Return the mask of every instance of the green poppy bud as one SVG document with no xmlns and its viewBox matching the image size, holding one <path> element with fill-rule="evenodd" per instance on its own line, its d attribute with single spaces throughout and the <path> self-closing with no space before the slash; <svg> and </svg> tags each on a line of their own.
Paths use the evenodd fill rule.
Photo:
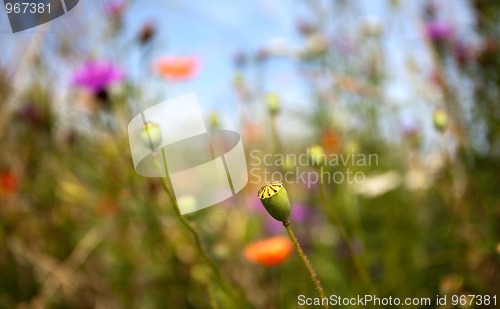
<svg viewBox="0 0 500 309">
<path fill-rule="evenodd" d="M 435 111 L 433 115 L 433 122 L 436 129 L 441 132 L 445 131 L 448 126 L 449 122 L 449 119 L 447 113 L 443 110 L 439 109 Z"/>
<path fill-rule="evenodd" d="M 155 150 L 161 144 L 162 138 L 161 130 L 160 126 L 156 123 L 152 122 L 147 122 L 144 126 L 140 133 L 140 138 L 144 145 L 148 147 L 153 147 Z"/>
<path fill-rule="evenodd" d="M 220 122 L 219 117 L 217 113 L 214 112 L 210 114 L 209 119 L 210 128 L 213 129 L 217 129 L 221 126 L 219 126 Z"/>
<path fill-rule="evenodd" d="M 296 168 L 294 160 L 290 158 L 287 157 L 286 156 L 282 166 L 282 167 L 285 172 L 291 172 L 295 171 Z"/>
<path fill-rule="evenodd" d="M 258 196 L 268 213 L 275 219 L 283 222 L 287 220 L 290 214 L 290 204 L 287 192 L 284 187 L 282 183 L 278 181 L 275 181 L 262 187 L 258 192 Z"/>
<path fill-rule="evenodd" d="M 326 159 L 326 155 L 324 150 L 322 146 L 318 145 L 313 145 L 315 146 L 312 146 L 307 149 L 307 153 L 311 162 L 312 166 L 320 166 L 325 164 Z"/>
<path fill-rule="evenodd" d="M 317 33 L 309 36 L 306 41 L 304 48 L 301 53 L 301 56 L 305 59 L 310 59 L 325 54 L 328 50 L 328 43 L 326 39 L 323 35 Z"/>
<path fill-rule="evenodd" d="M 268 93 L 265 98 L 268 109 L 271 115 L 274 115 L 280 112 L 281 106 L 280 99 L 278 95 L 274 93 Z"/>
</svg>

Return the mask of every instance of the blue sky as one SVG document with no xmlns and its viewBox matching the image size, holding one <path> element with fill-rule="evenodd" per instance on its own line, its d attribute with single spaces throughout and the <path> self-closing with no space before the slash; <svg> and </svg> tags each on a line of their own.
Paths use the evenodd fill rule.
<svg viewBox="0 0 500 309">
<path fill-rule="evenodd" d="M 194 54 L 201 58 L 203 65 L 199 75 L 192 82 L 169 84 L 157 79 L 152 83 L 150 97 L 161 96 L 167 98 L 195 91 L 198 95 L 201 107 L 206 114 L 215 110 L 223 114 L 226 126 L 233 130 L 237 124 L 237 104 L 231 88 L 231 80 L 234 73 L 232 59 L 237 52 L 254 52 L 270 41 L 285 41 L 293 47 L 303 42 L 296 32 L 296 21 L 306 18 L 315 18 L 298 0 L 240 1 L 218 0 L 210 2 L 210 6 L 205 2 L 137 0 L 131 2 L 124 17 L 124 28 L 121 44 L 98 41 L 94 43 L 90 34 L 88 43 L 97 56 L 115 60 L 125 67 L 132 76 L 148 77 L 152 75 L 148 63 L 139 64 L 139 50 L 130 48 L 125 42 L 134 37 L 144 22 L 151 21 L 157 26 L 158 32 L 149 60 L 161 55 L 178 54 Z M 436 107 L 426 99 L 426 90 L 416 86 L 413 78 L 427 79 L 432 67 L 432 60 L 423 38 L 421 20 L 418 15 L 424 0 L 400 1 L 401 7 L 393 11 L 388 0 L 359 0 L 343 11 L 334 12 L 328 21 L 331 36 L 351 36 L 357 39 L 360 25 L 368 19 L 382 23 L 384 30 L 382 44 L 387 72 L 384 89 L 387 99 L 396 106 L 406 106 L 401 112 L 401 118 L 417 118 L 421 115 L 426 115 Z M 14 64 L 22 58 L 22 53 L 35 32 L 48 31 L 47 37 L 76 33 L 82 29 L 88 29 L 97 37 L 104 25 L 99 21 L 105 16 L 103 7 L 106 1 L 81 1 L 79 5 L 67 14 L 39 28 L 12 34 L 4 11 L 0 10 L 0 40 L 3 51 L 0 63 L 7 61 Z M 285 104 L 290 103 L 290 109 L 300 109 L 305 107 L 310 99 L 305 86 L 297 72 L 295 61 L 279 59 L 270 63 L 271 70 L 264 80 L 265 90 L 278 92 L 284 99 Z M 439 17 L 456 25 L 459 35 L 467 40 L 473 37 L 472 28 L 473 19 L 464 0 L 449 2 L 445 0 L 436 0 L 444 9 Z M 423 128 L 432 129 L 429 117 L 423 116 L 418 120 Z M 417 74 L 408 70 L 409 60 L 420 70 Z M 158 102 L 136 102 L 141 109 Z M 389 136 L 394 128 L 389 125 L 387 129 Z"/>
<path fill-rule="evenodd" d="M 142 2 L 135 2 L 129 9 L 126 19 L 130 29 L 138 29 L 143 21 L 151 20 L 157 24 L 160 34 L 156 44 L 154 53 L 158 55 L 167 54 L 194 54 L 201 57 L 203 65 L 199 75 L 192 83 L 181 85 L 173 85 L 170 89 L 169 96 L 183 93 L 191 89 L 197 92 L 203 107 L 207 110 L 230 111 L 234 109 L 234 98 L 231 93 L 231 82 L 234 71 L 232 61 L 237 52 L 254 52 L 263 46 L 262 44 L 272 38 L 283 37 L 293 40 L 298 39 L 295 29 L 298 6 L 291 6 L 289 1 L 280 0 L 270 1 L 243 1 L 239 2 L 224 0 L 212 2 L 213 7 L 206 7 L 206 3 L 194 2 L 164 2 L 151 0 Z M 281 62 L 280 68 L 290 72 L 292 68 L 290 63 Z"/>
</svg>

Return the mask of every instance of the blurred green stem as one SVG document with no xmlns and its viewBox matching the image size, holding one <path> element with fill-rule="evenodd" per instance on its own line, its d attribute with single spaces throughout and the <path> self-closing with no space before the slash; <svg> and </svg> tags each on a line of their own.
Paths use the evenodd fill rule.
<svg viewBox="0 0 500 309">
<path fill-rule="evenodd" d="M 368 288 L 371 293 L 375 295 L 376 293 L 375 289 L 369 277 L 365 267 L 364 267 L 351 244 L 351 239 L 340 219 L 338 217 L 333 206 L 330 201 L 324 181 L 320 181 L 322 203 L 326 213 L 329 219 L 332 223 L 339 231 L 341 235 L 347 246 L 349 252 L 365 286 Z"/>
<path fill-rule="evenodd" d="M 307 257 L 304 253 L 290 225 L 290 221 L 288 220 L 283 222 L 283 224 L 287 231 L 291 240 L 295 247 L 297 251 L 299 256 L 310 274 L 312 280 L 315 286 L 317 292 L 320 297 L 323 308 L 328 308 L 328 301 L 325 305 L 322 300 L 326 298 L 322 287 L 319 279 L 313 267 Z"/>
<path fill-rule="evenodd" d="M 444 163 L 444 165 L 446 168 L 450 166 L 451 162 L 451 158 L 447 148 L 445 135 L 444 134 L 443 132 L 440 132 L 439 135 L 440 149 L 443 157 Z"/>
<path fill-rule="evenodd" d="M 182 224 L 190 233 L 193 236 L 197 250 L 203 260 L 210 268 L 216 277 L 217 280 L 225 291 L 236 303 L 240 305 L 242 299 L 245 299 L 242 293 L 236 293 L 230 288 L 228 283 L 224 279 L 219 269 L 218 268 L 207 255 L 201 243 L 201 240 L 197 232 L 181 214 L 179 210 L 178 206 L 174 197 L 171 193 L 168 187 L 167 179 L 162 176 L 162 182 L 165 190 L 173 206 L 175 214 L 178 219 Z"/>
<path fill-rule="evenodd" d="M 277 127 L 276 119 L 276 115 L 271 115 L 270 126 L 271 124 L 271 134 L 272 134 L 274 150 L 276 154 L 282 153 L 282 148 Z"/>
<path fill-rule="evenodd" d="M 213 287 L 210 283 L 207 283 L 207 287 L 209 298 L 210 303 L 210 307 L 213 309 L 218 309 L 219 307 L 217 301 L 216 294 L 215 296 L 215 291 Z"/>
<path fill-rule="evenodd" d="M 172 194 L 169 188 L 168 181 L 167 177 L 161 177 L 164 189 L 167 194 L 174 209 L 174 212 L 177 218 L 181 223 L 189 232 L 194 239 L 197 250 L 202 259 L 206 264 L 211 269 L 220 285 L 233 301 L 240 306 L 243 306 L 246 302 L 243 292 L 239 291 L 237 293 L 233 291 L 230 286 L 226 281 L 218 268 L 212 261 L 208 256 L 203 247 L 201 243 L 201 240 L 197 232 L 182 215 L 179 210 L 177 202 L 175 198 Z M 158 160 L 157 155 L 153 153 L 155 163 L 159 169 L 161 169 Z M 168 171 L 166 171 L 166 175 L 168 175 Z M 166 165 L 164 169 L 167 169 Z"/>
</svg>

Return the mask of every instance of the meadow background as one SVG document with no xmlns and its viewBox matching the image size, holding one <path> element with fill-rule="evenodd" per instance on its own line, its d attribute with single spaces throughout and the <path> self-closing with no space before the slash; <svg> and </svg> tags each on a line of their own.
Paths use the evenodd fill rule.
<svg viewBox="0 0 500 309">
<path fill-rule="evenodd" d="M 357 1 L 328 0 L 214 1 L 209 4 L 174 1 L 111 1 L 84 1 L 62 17 L 34 29 L 12 34 L 5 11 L 0 12 L 0 299 L 0 308 L 297 308 L 297 295 L 316 296 L 311 280 L 289 242 L 283 227 L 265 212 L 256 195 L 262 184 L 252 175 L 246 188 L 233 198 L 180 219 L 160 179 L 140 177 L 133 168 L 127 132 L 128 121 L 137 113 L 166 99 L 190 92 L 197 93 L 208 127 L 236 130 L 241 134 L 249 165 L 256 166 L 249 153 L 282 154 L 324 153 L 328 155 L 355 154 L 377 154 L 378 164 L 322 166 L 331 173 L 349 170 L 366 176 L 362 183 L 284 183 L 292 204 L 291 221 L 297 236 L 317 272 L 327 295 L 349 297 L 371 293 L 380 297 L 427 297 L 476 294 L 500 297 L 500 59 L 500 3 L 492 0 L 414 1 L 397 0 Z M 294 171 L 294 166 L 286 165 L 261 167 L 273 172 Z M 312 157 L 304 170 L 316 171 L 322 165 Z"/>
</svg>

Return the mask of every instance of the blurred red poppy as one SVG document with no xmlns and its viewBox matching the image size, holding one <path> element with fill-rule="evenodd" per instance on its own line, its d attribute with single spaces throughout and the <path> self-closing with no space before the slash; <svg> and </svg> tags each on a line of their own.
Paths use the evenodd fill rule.
<svg viewBox="0 0 500 309">
<path fill-rule="evenodd" d="M 0 196 L 8 196 L 16 192 L 18 188 L 18 181 L 12 171 L 8 170 L 7 171 L 1 172 L 0 175 Z"/>
<path fill-rule="evenodd" d="M 276 236 L 269 238 L 260 240 L 253 242 L 245 247 L 244 251 L 244 255 L 247 260 L 251 262 L 265 266 L 273 266 L 278 265 L 284 262 L 288 257 L 293 250 L 293 245 L 291 241 L 286 237 L 282 236 Z"/>
<path fill-rule="evenodd" d="M 321 139 L 321 143 L 324 148 L 325 152 L 329 154 L 335 154 L 340 153 L 342 147 L 342 143 L 340 135 L 336 132 L 332 130 L 327 130 L 322 134 Z"/>
<path fill-rule="evenodd" d="M 243 139 L 248 143 L 257 143 L 261 141 L 263 136 L 263 129 L 261 125 L 257 123 L 246 122 L 241 126 L 243 126 L 242 131 L 243 129 Z"/>
<path fill-rule="evenodd" d="M 114 199 L 113 199 L 109 197 L 104 197 L 99 200 L 97 204 L 97 213 L 99 216 L 106 217 L 113 216 L 118 210 L 118 206 Z"/>
<path fill-rule="evenodd" d="M 194 77 L 198 71 L 200 66 L 200 62 L 199 59 L 193 56 L 166 56 L 156 60 L 154 63 L 154 69 L 159 75 L 168 80 L 175 80 L 173 81 L 185 80 Z"/>
</svg>

